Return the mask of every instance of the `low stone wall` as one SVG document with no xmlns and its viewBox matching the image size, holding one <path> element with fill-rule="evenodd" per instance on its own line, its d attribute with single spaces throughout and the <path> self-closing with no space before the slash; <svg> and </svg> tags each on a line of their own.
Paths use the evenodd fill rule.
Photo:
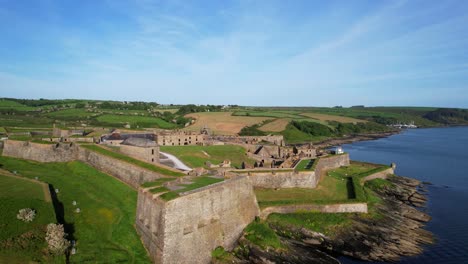
<svg viewBox="0 0 468 264">
<path fill-rule="evenodd" d="M 79 151 L 78 146 L 70 143 L 44 144 L 30 142 L 24 141 L 6 140 L 4 146 L 3 155 L 13 157 L 32 160 L 42 162 L 67 162 L 72 161 L 77 159 Z"/>
<path fill-rule="evenodd" d="M 262 219 L 266 219 L 271 213 L 281 213 L 279 214 L 295 213 L 305 211 L 317 212 L 328 213 L 367 213 L 368 211 L 367 203 L 345 203 L 341 204 L 319 205 L 313 205 L 309 204 L 305 205 L 294 205 L 276 206 L 268 207 L 262 210 L 260 216 Z"/>
<path fill-rule="evenodd" d="M 236 242 L 241 235 L 245 227 L 259 215 L 259 211 L 255 195 L 251 184 L 248 178 L 240 176 L 196 190 L 188 192 L 177 198 L 166 202 L 146 190 L 140 189 L 139 193 L 136 224 L 137 230 L 140 235 L 154 262 L 159 263 L 211 263 L 211 252 L 220 245 L 229 250 L 233 248 Z"/>
<path fill-rule="evenodd" d="M 387 179 L 388 176 L 394 174 L 394 169 L 392 168 L 388 168 L 388 169 L 372 174 L 361 179 L 361 184 L 363 184 L 368 181 L 379 178 L 382 179 Z"/>
</svg>

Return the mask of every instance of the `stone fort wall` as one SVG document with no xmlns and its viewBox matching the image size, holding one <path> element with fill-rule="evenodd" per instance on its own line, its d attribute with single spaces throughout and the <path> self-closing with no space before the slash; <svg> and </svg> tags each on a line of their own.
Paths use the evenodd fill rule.
<svg viewBox="0 0 468 264">
<path fill-rule="evenodd" d="M 179 198 L 166 202 L 144 189 L 139 190 L 136 224 L 137 230 L 141 237 L 153 260 L 157 263 L 209 263 L 211 259 L 211 252 L 220 245 L 229 250 L 233 248 L 238 238 L 242 235 L 243 229 L 259 215 L 259 210 L 252 186 L 248 178 L 240 176 L 196 190 L 182 194 Z"/>
<path fill-rule="evenodd" d="M 78 146 L 70 143 L 64 144 L 60 143 L 54 144 L 45 144 L 23 141 L 5 140 L 4 146 L 3 155 L 42 162 L 67 162 L 75 160 L 78 158 Z"/>
<path fill-rule="evenodd" d="M 234 172 L 247 175 L 250 179 L 254 187 L 263 188 L 315 188 L 320 180 L 320 177 L 324 175 L 324 171 L 337 168 L 343 166 L 348 166 L 350 163 L 349 154 L 341 154 L 339 155 L 332 155 L 324 157 L 320 157 L 318 160 L 314 171 L 299 171 L 279 169 L 258 169 L 258 171 L 252 170 L 235 170 Z"/>
<path fill-rule="evenodd" d="M 68 162 L 76 160 L 80 160 L 101 171 L 107 173 L 128 184 L 134 188 L 138 188 L 142 183 L 155 180 L 166 176 L 156 172 L 116 159 L 92 151 L 71 143 L 44 144 L 22 141 L 6 140 L 3 152 L 3 156 L 8 156 L 42 162 Z"/>
</svg>

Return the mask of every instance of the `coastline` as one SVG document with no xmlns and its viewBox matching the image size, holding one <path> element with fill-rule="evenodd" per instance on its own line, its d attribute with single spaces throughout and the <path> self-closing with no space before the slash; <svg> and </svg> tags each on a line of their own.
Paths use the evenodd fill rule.
<svg viewBox="0 0 468 264">
<path fill-rule="evenodd" d="M 335 235 L 330 236 L 298 226 L 270 226 L 280 238 L 282 244 L 286 246 L 286 249 L 262 248 L 246 239 L 245 235 L 240 238 L 238 250 L 233 251 L 238 253 L 234 259 L 230 259 L 229 263 L 341 263 L 338 258 L 343 256 L 365 261 L 377 261 L 394 262 L 405 256 L 415 256 L 423 253 L 423 246 L 435 243 L 433 234 L 424 229 L 427 222 L 431 220 L 430 216 L 423 212 L 427 199 L 426 195 L 425 184 L 417 180 L 399 176 L 392 176 L 387 179 L 392 184 L 375 190 L 382 202 L 375 206 L 375 214 L 379 217 L 370 217 L 360 214 L 355 214 L 352 218 L 352 224 L 340 228 Z M 228 263 L 221 261 L 215 261 L 212 263 Z"/>
<path fill-rule="evenodd" d="M 333 138 L 327 139 L 313 144 L 318 148 L 328 148 L 334 146 L 353 143 L 355 142 L 364 141 L 374 140 L 387 137 L 398 134 L 406 130 L 396 130 L 394 131 L 384 132 L 378 133 L 374 133 L 358 134 L 344 137 L 340 138 Z"/>
</svg>

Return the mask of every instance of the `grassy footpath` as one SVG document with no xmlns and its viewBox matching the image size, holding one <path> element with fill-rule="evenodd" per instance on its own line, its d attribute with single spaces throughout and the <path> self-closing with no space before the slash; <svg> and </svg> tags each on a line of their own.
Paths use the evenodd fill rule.
<svg viewBox="0 0 468 264">
<path fill-rule="evenodd" d="M 177 157 L 182 161 L 189 166 L 193 168 L 200 167 L 204 167 L 207 160 L 214 164 L 218 164 L 222 162 L 227 159 L 230 160 L 233 166 L 239 168 L 243 162 L 252 164 L 255 162 L 253 160 L 247 157 L 245 149 L 239 146 L 227 145 L 223 145 L 219 146 L 161 146 L 160 149 L 162 152 L 166 152 L 171 154 Z"/>
<path fill-rule="evenodd" d="M 55 258 L 43 254 L 42 250 L 46 248 L 45 237 L 45 228 L 47 224 L 56 222 L 54 210 L 52 203 L 46 201 L 42 185 L 28 180 L 14 177 L 0 175 L 0 213 L 0 249 L 0 263 L 26 263 L 32 260 L 43 262 L 55 262 L 60 263 L 64 261 L 64 258 Z M 36 217 L 32 222 L 26 223 L 17 219 L 16 215 L 19 210 L 25 208 L 30 208 L 36 211 Z"/>
<path fill-rule="evenodd" d="M 130 163 L 149 170 L 169 176 L 184 176 L 185 174 L 177 172 L 160 167 L 153 164 L 151 164 L 132 158 L 123 154 L 108 150 L 95 145 L 81 145 L 81 147 L 83 147 L 87 149 L 98 153 Z"/>
<path fill-rule="evenodd" d="M 41 181 L 47 182 L 59 189 L 58 200 L 63 204 L 64 218 L 68 225 L 74 227 L 69 233 L 76 240 L 77 254 L 71 257 L 70 262 L 75 263 L 91 262 L 96 263 L 151 263 L 134 227 L 137 195 L 136 191 L 119 181 L 81 162 L 57 163 L 40 163 L 18 159 L 4 157 L 0 157 L 0 163 L 4 169 L 17 171 L 21 175 L 30 178 L 39 177 Z M 81 209 L 81 213 L 74 212 L 77 207 Z M 72 201 L 77 201 L 77 206 L 73 206 Z"/>
</svg>

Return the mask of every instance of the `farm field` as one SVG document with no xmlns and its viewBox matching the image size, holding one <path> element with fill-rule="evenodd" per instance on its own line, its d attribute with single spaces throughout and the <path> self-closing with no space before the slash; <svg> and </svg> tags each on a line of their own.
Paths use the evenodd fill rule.
<svg viewBox="0 0 468 264">
<path fill-rule="evenodd" d="M 0 157 L 0 162 L 4 169 L 17 171 L 22 176 L 29 178 L 39 177 L 40 180 L 48 183 L 60 190 L 56 197 L 63 206 L 63 217 L 68 227 L 69 239 L 76 240 L 77 254 L 70 257 L 70 263 L 81 263 L 85 262 L 102 263 L 151 263 L 134 227 L 137 195 L 136 191 L 123 183 L 80 162 L 58 163 L 40 163 L 18 159 L 4 157 Z M 81 213 L 76 213 L 71 201 L 77 201 L 77 207 L 81 208 Z M 60 263 L 65 263 L 65 259 Z"/>
<path fill-rule="evenodd" d="M 280 132 L 284 131 L 291 120 L 292 119 L 286 118 L 280 118 L 282 119 L 277 119 L 264 125 L 259 128 L 259 130 L 266 132 Z"/>
<path fill-rule="evenodd" d="M 26 263 L 32 260 L 36 260 L 46 262 L 65 262 L 59 258 L 43 255 L 42 250 L 47 247 L 45 240 L 45 228 L 47 224 L 56 222 L 55 212 L 47 189 L 45 193 L 44 186 L 32 180 L 15 176 L 10 176 L 0 170 L 0 209 L 2 213 L 0 215 L 0 225 L 1 229 L 0 236 L 0 263 Z M 19 210 L 25 208 L 30 208 L 36 211 L 36 216 L 32 222 L 26 223 L 17 219 L 16 215 Z"/>
<path fill-rule="evenodd" d="M 267 117 L 238 116 L 232 115 L 232 112 L 204 112 L 200 113 L 194 113 L 186 115 L 186 117 L 191 117 L 196 119 L 195 123 L 185 128 L 185 130 L 194 131 L 198 131 L 205 126 L 207 126 L 211 129 L 214 134 L 225 135 L 234 135 L 238 133 L 242 128 L 246 126 L 250 126 L 261 123 L 266 120 L 272 119 Z"/>
<path fill-rule="evenodd" d="M 57 111 L 46 113 L 45 116 L 52 118 L 62 119 L 66 119 L 85 118 L 90 117 L 97 114 L 90 112 L 89 112 L 84 109 L 66 109 L 64 110 Z"/>
<path fill-rule="evenodd" d="M 342 123 L 350 123 L 367 122 L 364 120 L 353 118 L 343 116 L 331 115 L 327 114 L 311 113 L 302 113 L 301 115 L 305 116 L 322 121 L 326 122 L 330 121 L 334 121 Z"/>
<path fill-rule="evenodd" d="M 120 115 L 115 115 L 105 114 L 97 117 L 97 121 L 110 125 L 116 125 L 120 127 L 126 124 L 130 124 L 132 128 L 136 128 L 138 125 L 140 128 L 147 127 L 156 127 L 160 128 L 167 129 L 175 128 L 175 125 L 159 118 L 147 116 L 142 116 Z"/>
<path fill-rule="evenodd" d="M 161 146 L 160 149 L 162 152 L 166 152 L 171 154 L 177 157 L 188 166 L 193 168 L 200 167 L 205 167 L 205 162 L 209 161 L 214 164 L 218 164 L 222 162 L 227 159 L 231 161 L 233 167 L 240 167 L 242 162 L 247 162 L 253 164 L 254 160 L 248 158 L 246 154 L 245 149 L 239 146 L 227 145 L 221 145 L 219 146 Z"/>
</svg>

